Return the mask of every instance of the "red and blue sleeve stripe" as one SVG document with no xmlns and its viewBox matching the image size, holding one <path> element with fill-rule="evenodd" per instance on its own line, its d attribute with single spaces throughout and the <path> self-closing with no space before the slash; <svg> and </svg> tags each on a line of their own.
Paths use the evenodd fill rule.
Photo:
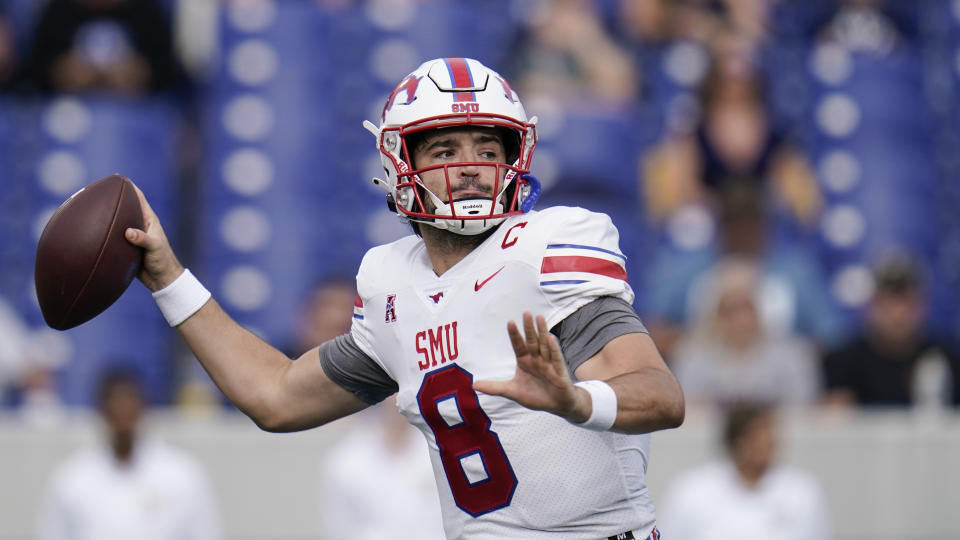
<svg viewBox="0 0 960 540">
<path fill-rule="evenodd" d="M 353 318 L 359 320 L 364 320 L 363 309 L 363 303 L 361 297 L 357 294 L 355 298 Z"/>
<path fill-rule="evenodd" d="M 546 278 L 553 274 L 568 274 L 561 279 L 545 279 L 539 284 L 546 285 L 578 284 L 589 281 L 590 275 L 601 276 L 626 281 L 628 276 L 624 266 L 626 257 L 617 252 L 593 246 L 570 244 L 552 244 L 547 246 L 548 255 L 543 258 L 541 266 L 541 277 Z M 556 250 L 554 254 L 549 254 L 551 250 Z M 581 274 L 581 276 L 574 276 L 569 274 Z"/>
</svg>

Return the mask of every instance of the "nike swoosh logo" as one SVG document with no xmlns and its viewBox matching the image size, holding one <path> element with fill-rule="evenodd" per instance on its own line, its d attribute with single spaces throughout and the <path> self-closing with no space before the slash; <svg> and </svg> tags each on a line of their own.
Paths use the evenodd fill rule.
<svg viewBox="0 0 960 540">
<path fill-rule="evenodd" d="M 475 282 L 475 291 L 479 291 L 483 286 L 505 268 L 503 266 L 481 282 L 479 280 Z"/>
</svg>

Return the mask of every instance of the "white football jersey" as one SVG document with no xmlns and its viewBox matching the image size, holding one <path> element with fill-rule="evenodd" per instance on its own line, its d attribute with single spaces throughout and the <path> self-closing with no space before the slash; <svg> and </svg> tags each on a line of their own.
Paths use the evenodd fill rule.
<svg viewBox="0 0 960 540">
<path fill-rule="evenodd" d="M 440 277 L 435 275 L 423 241 L 413 235 L 368 251 L 358 273 L 358 296 L 352 333 L 355 343 L 398 383 L 398 408 L 427 438 L 440 497 L 446 537 L 471 539 L 600 539 L 627 530 L 652 530 L 655 513 L 644 481 L 650 435 L 628 435 L 583 429 L 549 413 L 530 410 L 508 399 L 474 392 L 472 380 L 512 378 L 517 363 L 506 329 L 507 321 L 521 322 L 523 311 L 544 315 L 551 328 L 579 308 L 603 295 L 633 301 L 618 243 L 618 232 L 608 217 L 579 208 L 555 207 L 508 218 L 485 242 Z"/>
</svg>

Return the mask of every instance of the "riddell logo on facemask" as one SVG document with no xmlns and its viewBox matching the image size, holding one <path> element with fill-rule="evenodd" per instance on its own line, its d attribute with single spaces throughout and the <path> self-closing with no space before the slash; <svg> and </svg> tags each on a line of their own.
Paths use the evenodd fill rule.
<svg viewBox="0 0 960 540">
<path fill-rule="evenodd" d="M 482 202 L 476 202 L 474 203 L 470 203 L 462 205 L 462 208 L 465 210 L 481 209 L 483 205 Z"/>
</svg>

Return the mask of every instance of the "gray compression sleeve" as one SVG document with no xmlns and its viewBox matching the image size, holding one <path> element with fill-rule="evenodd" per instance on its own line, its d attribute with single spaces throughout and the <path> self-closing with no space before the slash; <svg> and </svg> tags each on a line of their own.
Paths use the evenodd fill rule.
<svg viewBox="0 0 960 540">
<path fill-rule="evenodd" d="M 381 367 L 358 347 L 350 334 L 344 334 L 322 344 L 319 349 L 320 364 L 328 378 L 366 403 L 374 405 L 398 391 L 398 385 Z"/>
<path fill-rule="evenodd" d="M 585 305 L 556 325 L 551 331 L 558 339 L 570 373 L 601 350 L 612 339 L 630 333 L 647 333 L 647 330 L 630 305 L 619 298 L 603 296 Z"/>
</svg>

